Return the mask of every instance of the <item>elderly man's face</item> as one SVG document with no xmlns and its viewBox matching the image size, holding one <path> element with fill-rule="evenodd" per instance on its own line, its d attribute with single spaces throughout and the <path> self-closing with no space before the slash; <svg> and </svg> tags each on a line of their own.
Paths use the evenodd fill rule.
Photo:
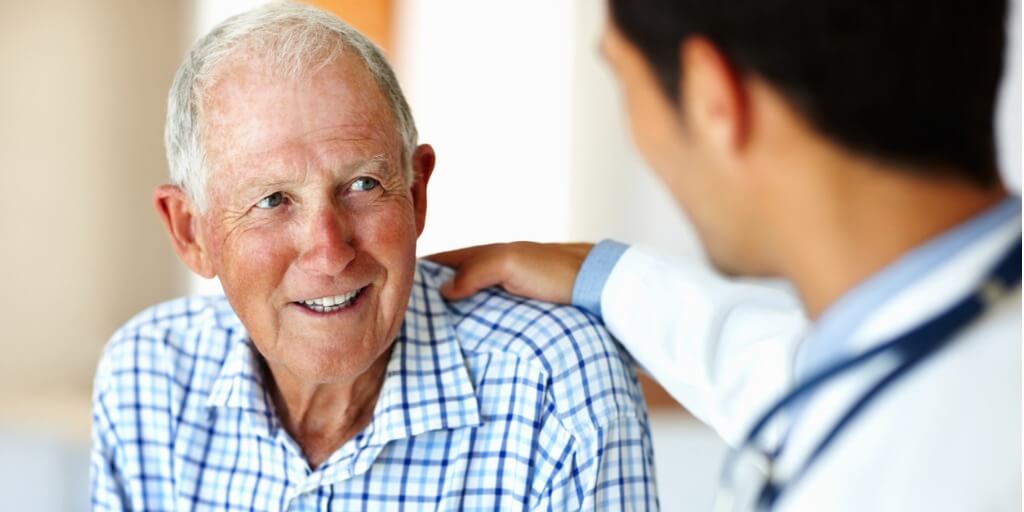
<svg viewBox="0 0 1024 512">
<path fill-rule="evenodd" d="M 273 370 L 284 370 L 300 381 L 322 383 L 352 380 L 385 355 L 402 322 L 413 279 L 416 240 L 422 228 L 428 168 L 412 187 L 403 177 L 401 148 L 390 106 L 363 63 L 350 53 L 304 80 L 288 81 L 243 64 L 224 70 L 219 81 L 211 87 L 203 113 L 204 142 L 211 171 L 208 192 L 210 210 L 199 218 L 198 235 L 213 273 L 219 276 L 231 305 L 249 331 L 251 339 Z"/>
</svg>

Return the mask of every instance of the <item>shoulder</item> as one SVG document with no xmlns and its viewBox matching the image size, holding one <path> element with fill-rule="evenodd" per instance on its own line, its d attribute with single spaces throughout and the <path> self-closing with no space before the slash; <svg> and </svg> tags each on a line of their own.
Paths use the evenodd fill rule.
<svg viewBox="0 0 1024 512">
<path fill-rule="evenodd" d="M 985 444 L 983 432 L 1001 432 L 1006 425 L 1019 421 L 1020 412 L 1021 350 L 1021 296 L 1019 288 L 992 307 L 980 318 L 955 335 L 949 345 L 924 362 L 880 401 L 880 407 L 890 408 L 893 412 L 904 411 L 902 417 L 932 418 L 936 423 L 917 435 L 927 434 L 940 436 L 956 433 L 978 437 L 977 445 Z M 884 422 L 896 419 L 877 415 L 877 421 Z M 1018 428 L 1005 431 L 1007 435 Z"/>
<path fill-rule="evenodd" d="M 190 357 L 215 358 L 220 349 L 202 341 L 218 331 L 228 332 L 235 326 L 234 315 L 224 296 L 184 297 L 152 306 L 135 315 L 113 334 L 104 349 L 100 365 L 101 369 L 114 370 L 128 368 L 138 371 L 153 370 L 164 367 L 168 357 L 176 359 L 180 356 Z"/>
<path fill-rule="evenodd" d="M 1019 289 L 966 329 L 945 349 L 907 375 L 905 379 L 883 394 L 849 433 L 838 438 L 831 456 L 822 458 L 822 469 L 800 486 L 801 494 L 815 495 L 818 491 L 810 491 L 821 484 L 828 490 L 829 474 L 857 474 L 865 477 L 845 481 L 845 489 L 831 489 L 838 495 L 850 494 L 851 504 L 874 500 L 864 508 L 881 509 L 898 503 L 905 509 L 954 510 L 999 509 L 1019 507 L 1019 487 L 1021 475 L 1021 344 L 1021 300 Z M 873 492 L 856 497 L 868 488 Z"/>
<path fill-rule="evenodd" d="M 185 399 L 185 395 L 203 387 L 202 383 L 212 381 L 224 361 L 229 345 L 230 333 L 237 321 L 224 296 L 180 298 L 152 306 L 135 315 L 114 333 L 104 348 L 96 373 L 93 394 L 94 407 L 105 405 L 110 409 L 124 411 L 148 409 L 174 410 Z M 107 410 L 111 414 L 116 414 L 116 410 Z"/>
<path fill-rule="evenodd" d="M 924 363 L 887 397 L 879 405 L 890 409 L 892 416 L 922 420 L 917 433 L 900 430 L 901 435 L 928 439 L 952 454 L 959 452 L 965 457 L 979 461 L 991 456 L 990 465 L 1009 454 L 1005 444 L 1012 440 L 1020 447 L 1021 384 L 1021 297 L 1019 288 L 957 335 L 946 348 Z M 1013 449 L 1015 463 L 1019 468 L 1020 452 Z M 883 423 L 892 419 L 877 417 Z"/>
<path fill-rule="evenodd" d="M 489 288 L 461 301 L 446 303 L 448 315 L 464 353 L 489 356 L 490 361 L 504 361 L 533 368 L 546 377 L 551 405 L 567 424 L 591 430 L 622 419 L 645 420 L 643 401 L 636 378 L 633 362 L 608 332 L 599 318 L 579 308 L 536 301 L 511 295 L 497 288 Z M 437 288 L 452 275 L 453 270 L 428 262 L 420 262 L 420 271 L 429 285 Z"/>
</svg>

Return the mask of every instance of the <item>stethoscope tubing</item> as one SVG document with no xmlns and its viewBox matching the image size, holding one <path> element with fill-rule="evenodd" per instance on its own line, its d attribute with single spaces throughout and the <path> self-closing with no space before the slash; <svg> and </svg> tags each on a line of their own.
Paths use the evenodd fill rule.
<svg viewBox="0 0 1024 512">
<path fill-rule="evenodd" d="M 756 446 L 758 439 L 770 423 L 799 400 L 805 398 L 833 379 L 884 355 L 894 355 L 898 364 L 874 384 L 850 407 L 816 446 L 798 470 L 785 482 L 775 482 L 770 476 L 765 482 L 758 497 L 757 509 L 769 510 L 787 488 L 797 482 L 846 428 L 859 416 L 874 399 L 930 356 L 937 353 L 955 339 L 955 334 L 984 312 L 991 302 L 1002 293 L 1021 282 L 1021 238 L 1016 241 L 1004 254 L 979 286 L 968 295 L 940 314 L 900 336 L 855 356 L 841 361 L 813 375 L 788 393 L 761 415 L 741 444 L 730 456 L 725 465 L 723 483 L 727 486 L 739 455 L 745 449 Z M 782 454 L 784 443 L 764 455 L 769 465 Z"/>
</svg>

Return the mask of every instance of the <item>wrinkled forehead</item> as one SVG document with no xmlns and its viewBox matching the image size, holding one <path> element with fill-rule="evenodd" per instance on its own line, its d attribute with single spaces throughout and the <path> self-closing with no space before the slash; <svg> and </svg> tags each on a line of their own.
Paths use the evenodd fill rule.
<svg viewBox="0 0 1024 512">
<path fill-rule="evenodd" d="M 207 84 L 199 105 L 199 115 L 201 139 L 211 171 L 221 167 L 228 161 L 242 161 L 248 155 L 267 153 L 296 141 L 328 138 L 376 147 L 376 151 L 397 158 L 399 154 L 400 138 L 395 119 L 385 96 L 364 63 L 351 51 L 303 73 L 295 75 L 275 69 L 255 56 L 244 56 L 222 65 L 215 77 Z"/>
</svg>

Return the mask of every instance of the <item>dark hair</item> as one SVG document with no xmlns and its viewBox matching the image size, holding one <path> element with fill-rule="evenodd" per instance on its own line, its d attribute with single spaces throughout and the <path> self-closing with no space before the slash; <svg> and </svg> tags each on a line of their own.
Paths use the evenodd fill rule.
<svg viewBox="0 0 1024 512">
<path fill-rule="evenodd" d="M 1006 0 L 945 1 L 936 0 L 610 0 L 614 26 L 647 58 L 668 98 L 678 100 L 679 44 L 689 36 L 703 36 L 712 42 L 739 73 L 757 75 L 773 86 L 821 133 L 849 150 L 932 176 L 954 176 L 985 187 L 998 183 L 992 116 L 1003 64 Z"/>
</svg>

